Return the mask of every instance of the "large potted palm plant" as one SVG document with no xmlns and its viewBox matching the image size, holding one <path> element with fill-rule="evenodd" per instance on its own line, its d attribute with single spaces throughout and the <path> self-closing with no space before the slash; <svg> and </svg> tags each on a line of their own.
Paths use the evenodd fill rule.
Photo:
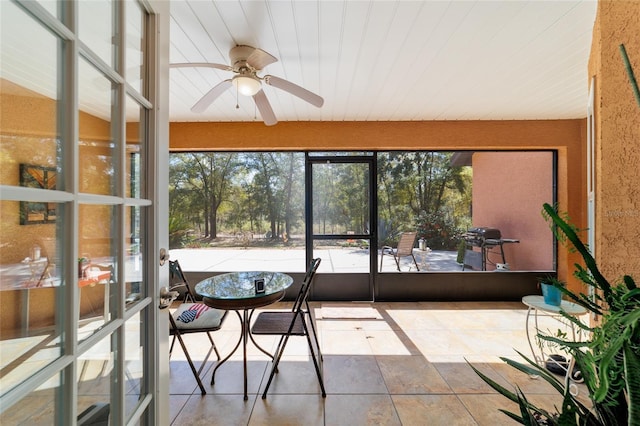
<svg viewBox="0 0 640 426">
<path fill-rule="evenodd" d="M 625 275 L 617 284 L 611 284 L 602 274 L 589 250 L 581 240 L 565 214 L 561 216 L 550 204 L 543 204 L 543 214 L 550 224 L 558 241 L 577 251 L 582 257 L 584 265 L 576 264 L 575 276 L 593 290 L 586 293 L 576 293 L 559 283 L 553 283 L 568 299 L 584 307 L 595 316 L 594 326 L 588 326 L 568 315 L 563 315 L 570 321 L 587 332 L 589 336 L 585 341 L 573 341 L 554 336 L 539 334 L 539 338 L 565 350 L 573 356 L 577 367 L 582 373 L 592 406 L 584 405 L 554 376 L 543 367 L 520 353 L 525 363 L 502 358 L 507 364 L 525 373 L 538 376 L 550 383 L 563 397 L 563 403 L 553 411 L 548 411 L 531 403 L 519 389 L 513 391 L 500 385 L 471 365 L 481 378 L 501 394 L 519 404 L 520 413 L 513 413 L 503 409 L 506 415 L 524 425 L 640 425 L 640 291 L 631 276 Z"/>
</svg>

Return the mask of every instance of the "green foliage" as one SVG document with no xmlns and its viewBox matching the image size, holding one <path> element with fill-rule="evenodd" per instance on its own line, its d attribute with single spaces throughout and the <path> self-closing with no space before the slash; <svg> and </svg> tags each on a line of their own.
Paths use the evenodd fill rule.
<svg viewBox="0 0 640 426">
<path fill-rule="evenodd" d="M 179 218 L 180 223 L 185 222 L 199 238 L 217 239 L 219 233 L 229 235 L 244 232 L 264 235 L 268 233 L 275 236 L 302 232 L 300 224 L 304 214 L 304 156 L 299 153 L 239 153 L 196 152 L 190 153 L 175 153 L 170 156 L 169 190 L 170 216 Z M 190 245 L 197 244 L 196 240 L 187 242 Z"/>
<path fill-rule="evenodd" d="M 415 228 L 417 231 L 418 238 L 422 238 L 426 240 L 427 246 L 433 249 L 457 249 L 460 236 L 462 232 L 457 228 L 455 223 L 448 215 L 437 212 L 435 213 L 427 213 L 422 210 L 415 220 Z"/>
<path fill-rule="evenodd" d="M 640 108 L 640 89 L 636 80 L 631 63 L 628 57 L 624 44 L 620 44 L 619 47 L 620 52 L 631 87 L 637 103 Z"/>
<path fill-rule="evenodd" d="M 515 392 L 502 386 L 470 364 L 471 368 L 488 384 L 499 393 L 519 405 L 520 413 L 513 413 L 506 410 L 500 410 L 515 421 L 525 425 L 588 425 L 592 426 L 603 425 L 592 411 L 571 394 L 569 388 L 565 388 L 563 384 L 553 375 L 520 352 L 516 351 L 527 363 L 521 363 L 504 357 L 500 359 L 510 366 L 528 375 L 539 377 L 547 382 L 559 393 L 563 396 L 562 412 L 552 412 L 539 407 L 528 401 L 522 391 L 517 386 Z"/>
<path fill-rule="evenodd" d="M 178 216 L 171 216 L 169 219 L 169 248 L 172 249 L 180 248 L 184 247 L 188 238 L 190 228 L 188 223 Z"/>
<path fill-rule="evenodd" d="M 547 284 L 551 285 L 555 287 L 566 287 L 566 283 L 560 280 L 555 276 L 550 274 L 546 274 L 546 275 L 538 277 L 538 281 L 539 285 L 543 284 Z"/>
<path fill-rule="evenodd" d="M 250 231 L 261 231 L 266 227 L 270 239 L 275 240 L 295 232 L 304 214 L 303 189 L 302 183 L 304 182 L 303 173 L 304 165 L 303 158 L 300 154 L 288 153 L 248 153 L 243 155 L 243 160 L 249 171 L 242 189 L 246 192 L 248 204 L 246 209 L 245 222 L 251 224 Z"/>
<path fill-rule="evenodd" d="M 201 240 L 214 244 L 242 233 L 265 236 L 273 244 L 304 234 L 306 226 L 313 226 L 314 232 L 322 234 L 366 234 L 370 232 L 369 208 L 373 203 L 369 189 L 369 164 L 316 163 L 311 167 L 313 184 L 313 224 L 305 224 L 305 158 L 303 153 L 283 152 L 245 152 L 237 153 L 205 152 L 171 153 L 169 175 L 169 215 L 190 230 L 190 237 L 177 234 L 173 240 L 174 244 L 191 245 Z M 434 248 L 456 247 L 447 235 L 470 224 L 471 176 L 469 167 L 450 167 L 452 152 L 424 152 L 391 152 L 379 154 L 377 175 L 378 223 L 384 223 L 378 241 L 383 245 L 388 244 L 393 236 L 403 231 L 414 230 L 415 218 L 422 212 L 438 212 L 444 217 L 434 221 L 429 219 L 427 243 Z M 443 226 L 445 231 L 438 231 L 437 226 Z"/>
<path fill-rule="evenodd" d="M 540 339 L 556 345 L 570 353 L 575 359 L 576 366 L 581 372 L 593 404 L 592 409 L 585 411 L 577 399 L 562 387 L 557 385 L 557 379 L 547 373 L 544 368 L 527 359 L 531 367 L 524 368 L 520 364 L 504 359 L 507 363 L 524 372 L 541 376 L 564 395 L 564 402 L 557 413 L 549 413 L 533 405 L 492 381 L 474 368 L 483 379 L 497 391 L 520 405 L 521 415 L 510 413 L 510 417 L 524 424 L 530 424 L 531 415 L 542 416 L 546 422 L 541 424 L 560 425 L 640 425 L 640 291 L 631 277 L 626 275 L 615 285 L 610 284 L 599 270 L 595 260 L 588 249 L 578 236 L 576 228 L 568 223 L 566 215 L 560 215 L 550 204 L 543 204 L 543 215 L 550 222 L 557 239 L 581 254 L 585 266 L 577 264 L 574 274 L 592 289 L 593 297 L 581 293 L 576 294 L 558 282 L 554 283 L 569 299 L 582 306 L 601 320 L 591 329 L 569 315 L 562 314 L 576 326 L 591 333 L 586 341 L 574 342 L 561 337 L 538 334 Z"/>
<path fill-rule="evenodd" d="M 368 166 L 364 164 L 338 164 L 328 163 L 326 164 L 314 164 L 313 169 L 313 205 L 314 231 L 323 234 L 350 233 L 360 234 L 369 232 L 369 207 L 370 203 L 368 189 Z"/>
<path fill-rule="evenodd" d="M 436 221 L 447 229 L 466 229 L 470 224 L 471 185 L 472 177 L 469 167 L 451 167 L 452 152 L 418 151 L 414 152 L 387 152 L 378 154 L 378 219 L 389 221 L 394 233 L 411 230 L 410 225 L 425 226 L 425 232 L 432 232 L 428 224 L 416 222 L 420 214 L 442 215 L 446 217 Z M 455 248 L 456 241 L 443 244 L 444 239 L 433 229 L 433 244 L 427 236 L 427 246 L 433 248 Z"/>
<path fill-rule="evenodd" d="M 386 220 L 380 220 L 378 223 L 378 238 L 379 248 L 386 246 L 395 246 L 395 243 L 397 243 L 397 237 L 399 234 L 398 230 L 393 229 L 392 223 Z"/>
<path fill-rule="evenodd" d="M 464 261 L 465 254 L 467 245 L 465 240 L 461 238 L 460 238 L 458 242 L 457 249 L 457 255 L 456 262 L 460 264 L 462 264 Z"/>
</svg>

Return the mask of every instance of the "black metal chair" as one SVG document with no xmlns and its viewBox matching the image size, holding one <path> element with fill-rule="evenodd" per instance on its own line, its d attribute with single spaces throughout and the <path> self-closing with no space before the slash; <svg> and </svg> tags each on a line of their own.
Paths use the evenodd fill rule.
<svg viewBox="0 0 640 426">
<path fill-rule="evenodd" d="M 281 337 L 274 355 L 271 371 L 262 396 L 265 399 L 274 375 L 278 371 L 278 366 L 290 336 L 306 336 L 309 348 L 316 372 L 323 397 L 326 397 L 322 374 L 322 356 L 313 317 L 309 309 L 308 298 L 314 276 L 321 261 L 320 257 L 312 260 L 301 286 L 291 311 L 266 311 L 259 313 L 251 329 L 251 333 L 257 335 L 280 335 Z M 313 343 L 311 337 L 313 335 Z"/>
<path fill-rule="evenodd" d="M 228 311 L 212 308 L 196 301 L 195 296 L 178 262 L 170 260 L 170 290 L 175 291 L 180 288 L 184 288 L 184 302 L 169 316 L 170 324 L 170 333 L 173 337 L 170 348 L 170 358 L 176 339 L 180 344 L 198 384 L 202 395 L 206 394 L 200 375 L 213 350 L 220 361 L 220 355 L 212 337 L 210 333 L 219 330 L 222 326 Z M 206 333 L 211 345 L 206 356 L 198 370 L 195 367 L 182 336 L 191 333 Z"/>
</svg>

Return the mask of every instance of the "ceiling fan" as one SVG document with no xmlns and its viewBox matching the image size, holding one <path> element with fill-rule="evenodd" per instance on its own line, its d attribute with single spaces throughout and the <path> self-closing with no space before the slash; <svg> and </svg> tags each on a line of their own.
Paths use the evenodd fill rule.
<svg viewBox="0 0 640 426">
<path fill-rule="evenodd" d="M 204 67 L 234 72 L 234 76 L 217 84 L 195 103 L 191 111 L 197 113 L 204 112 L 219 96 L 232 86 L 236 87 L 238 93 L 247 96 L 252 96 L 265 124 L 270 125 L 276 124 L 277 120 L 270 104 L 262 88 L 262 82 L 296 96 L 317 107 L 321 107 L 324 102 L 323 98 L 295 84 L 276 76 L 268 75 L 261 77 L 257 74 L 265 67 L 277 61 L 275 57 L 261 49 L 243 45 L 239 45 L 232 48 L 229 53 L 231 65 L 212 63 L 178 63 L 170 64 L 170 68 L 189 67 Z"/>
</svg>

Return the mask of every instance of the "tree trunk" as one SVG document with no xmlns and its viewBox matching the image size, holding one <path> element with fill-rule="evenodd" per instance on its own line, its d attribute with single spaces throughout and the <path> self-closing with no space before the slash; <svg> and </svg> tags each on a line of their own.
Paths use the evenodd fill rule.
<svg viewBox="0 0 640 426">
<path fill-rule="evenodd" d="M 209 219 L 210 227 L 210 238 L 213 239 L 217 238 L 217 216 L 216 197 L 213 193 L 211 196 L 211 203 Z"/>
<path fill-rule="evenodd" d="M 287 237 L 290 236 L 291 225 L 292 215 L 291 201 L 293 181 L 294 165 L 294 157 L 292 152 L 289 158 L 290 163 L 289 167 L 289 171 L 286 182 L 286 188 L 285 192 L 286 194 L 284 202 L 285 202 L 285 214 L 284 221 L 285 233 Z"/>
<path fill-rule="evenodd" d="M 205 228 L 204 231 L 204 235 L 205 237 L 209 237 L 209 208 L 207 204 L 205 202 L 204 210 L 203 215 L 204 213 L 204 218 L 203 216 Z"/>
</svg>

